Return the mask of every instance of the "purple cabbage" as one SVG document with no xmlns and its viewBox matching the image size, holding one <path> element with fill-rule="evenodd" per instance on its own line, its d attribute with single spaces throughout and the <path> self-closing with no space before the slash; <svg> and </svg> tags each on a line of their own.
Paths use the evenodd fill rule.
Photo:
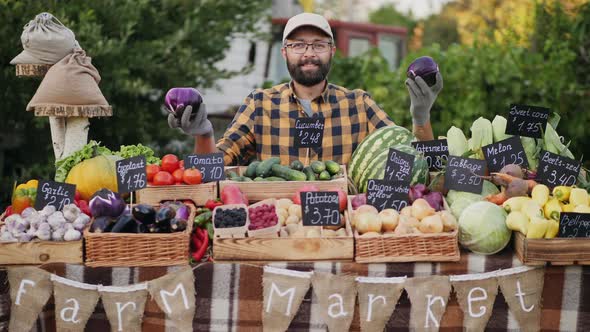
<svg viewBox="0 0 590 332">
<path fill-rule="evenodd" d="M 407 70 L 407 77 L 413 79 L 417 76 L 422 77 L 428 86 L 433 86 L 436 82 L 436 75 L 439 71 L 438 65 L 431 57 L 427 56 L 423 56 L 414 60 L 409 66 Z"/>
<path fill-rule="evenodd" d="M 92 215 L 94 218 L 105 216 L 109 217 L 116 218 L 122 214 L 126 207 L 126 204 L 119 194 L 103 188 L 95 193 L 91 198 L 89 202 L 89 208 Z"/>
<path fill-rule="evenodd" d="M 175 115 L 176 118 L 181 118 L 184 111 L 185 107 L 189 105 L 193 107 L 193 112 L 191 115 L 191 117 L 195 116 L 197 111 L 199 107 L 203 101 L 202 97 L 200 93 L 197 89 L 193 88 L 171 88 L 167 93 L 165 97 L 165 104 L 169 112 Z"/>
</svg>

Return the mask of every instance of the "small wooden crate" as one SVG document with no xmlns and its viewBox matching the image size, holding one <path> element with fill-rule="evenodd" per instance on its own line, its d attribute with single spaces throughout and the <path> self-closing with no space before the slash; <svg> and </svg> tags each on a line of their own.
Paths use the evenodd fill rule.
<svg viewBox="0 0 590 332">
<path fill-rule="evenodd" d="M 195 206 L 189 204 L 190 213 L 187 222 L 187 227 L 183 232 L 134 234 L 130 233 L 98 233 L 90 232 L 88 227 L 84 232 L 84 237 L 86 244 L 86 258 L 85 265 L 92 267 L 144 266 L 161 266 L 184 265 L 189 264 L 189 239 L 192 231 L 196 210 Z"/>
<path fill-rule="evenodd" d="M 355 261 L 359 263 L 407 262 L 435 262 L 460 261 L 460 252 L 458 242 L 458 230 L 451 232 L 427 234 L 410 234 L 406 235 L 384 234 L 379 236 L 362 238 L 355 228 L 354 232 L 355 242 Z M 352 206 L 350 202 L 351 197 L 349 195 L 348 214 L 352 219 Z M 446 202 L 444 207 L 448 209 Z"/>
<path fill-rule="evenodd" d="M 30 242 L 0 242 L 0 265 L 37 265 L 49 263 L 60 263 L 83 264 L 83 241 L 48 241 L 34 240 Z M 4 213 L 0 217 L 0 225 L 3 225 Z"/>
<path fill-rule="evenodd" d="M 352 261 L 354 257 L 354 240 L 352 236 L 352 231 L 349 220 L 345 218 L 347 237 L 296 238 L 267 238 L 251 237 L 239 239 L 225 239 L 215 238 L 213 245 L 213 253 L 215 260 L 230 261 L 240 260 L 245 261 L 319 261 L 323 260 L 336 261 Z"/>
<path fill-rule="evenodd" d="M 514 232 L 514 246 L 517 257 L 526 265 L 544 265 L 547 263 L 554 265 L 572 265 L 576 264 L 583 265 L 590 265 L 590 239 L 586 238 L 564 238 L 542 239 L 527 239 L 526 236 L 519 232 Z"/>
<path fill-rule="evenodd" d="M 242 238 L 246 237 L 247 232 L 249 224 L 248 207 L 244 204 L 227 204 L 225 205 L 217 206 L 213 211 L 212 216 L 214 232 L 214 238 Z M 244 226 L 225 228 L 215 228 L 215 215 L 219 209 L 244 209 L 246 213 L 246 220 Z"/>
<path fill-rule="evenodd" d="M 137 200 L 138 203 L 153 205 L 159 205 L 162 201 L 173 200 L 190 200 L 197 206 L 204 205 L 208 199 L 214 199 L 218 197 L 217 190 L 217 182 L 210 182 L 197 185 L 180 185 L 158 186 L 149 186 L 136 192 Z"/>
<path fill-rule="evenodd" d="M 346 193 L 348 190 L 348 184 L 346 166 L 341 164 L 343 176 L 332 180 L 320 181 L 263 181 L 241 182 L 230 180 L 220 181 L 220 191 L 228 184 L 237 185 L 240 189 L 248 198 L 250 202 L 255 202 L 270 198 L 280 199 L 283 198 L 292 198 L 295 192 L 305 185 L 314 185 L 321 191 L 331 191 L 341 189 Z M 226 171 L 234 171 L 241 176 L 246 169 L 246 166 L 240 166 L 238 167 L 226 167 Z"/>
</svg>

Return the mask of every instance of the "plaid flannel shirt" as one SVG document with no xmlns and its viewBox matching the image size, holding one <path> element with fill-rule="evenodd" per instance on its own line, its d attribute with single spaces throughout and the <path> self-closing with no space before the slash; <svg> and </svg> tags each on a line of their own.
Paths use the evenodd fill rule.
<svg viewBox="0 0 590 332">
<path fill-rule="evenodd" d="M 225 165 L 247 164 L 252 159 L 263 160 L 272 157 L 280 157 L 282 164 L 288 164 L 295 160 L 307 161 L 318 160 L 333 160 L 341 164 L 347 164 L 353 152 L 361 141 L 375 129 L 394 123 L 366 92 L 358 89 L 350 90 L 328 83 L 322 94 L 311 102 L 313 116 L 323 117 L 325 122 L 322 148 L 294 148 L 294 138 L 296 134 L 295 124 L 296 118 L 308 117 L 289 83 L 284 83 L 265 90 L 257 89 L 246 98 L 224 135 L 217 143 L 217 148 L 225 153 Z"/>
</svg>

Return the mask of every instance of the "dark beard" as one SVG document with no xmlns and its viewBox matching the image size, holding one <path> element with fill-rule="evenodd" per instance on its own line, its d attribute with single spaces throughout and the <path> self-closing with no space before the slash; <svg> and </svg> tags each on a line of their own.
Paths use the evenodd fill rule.
<svg viewBox="0 0 590 332">
<path fill-rule="evenodd" d="M 287 59 L 287 64 L 288 70 L 293 80 L 300 84 L 304 86 L 309 87 L 316 85 L 324 81 L 329 73 L 331 65 L 331 59 L 326 63 L 322 63 L 319 59 L 315 60 L 310 59 L 294 64 Z M 318 65 L 318 69 L 313 72 L 306 72 L 301 69 L 301 65 L 310 64 Z"/>
</svg>

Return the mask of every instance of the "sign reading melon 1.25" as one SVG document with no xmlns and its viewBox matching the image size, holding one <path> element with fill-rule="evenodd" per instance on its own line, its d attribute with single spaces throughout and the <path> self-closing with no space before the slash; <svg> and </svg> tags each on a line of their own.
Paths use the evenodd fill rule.
<svg viewBox="0 0 590 332">
<path fill-rule="evenodd" d="M 297 118 L 295 124 L 296 135 L 294 137 L 294 146 L 297 148 L 318 148 L 322 146 L 323 137 L 324 129 L 324 117 L 314 117 L 312 118 Z"/>
<path fill-rule="evenodd" d="M 539 163 L 537 170 L 537 177 L 543 183 L 550 187 L 561 186 L 571 186 L 575 184 L 577 180 L 581 167 L 581 163 L 573 159 L 555 154 L 547 151 L 541 150 L 540 154 Z"/>
<path fill-rule="evenodd" d="M 541 138 L 546 127 L 549 118 L 550 110 L 547 108 L 525 105 L 511 104 L 509 114 L 507 126 L 505 132 L 505 134 L 531 137 L 536 138 Z"/>
<path fill-rule="evenodd" d="M 481 194 L 483 186 L 483 182 L 482 178 L 485 174 L 486 161 L 482 160 L 467 158 L 463 158 L 455 156 L 450 156 L 448 164 L 445 171 L 445 188 L 451 190 L 455 190 Z"/>
<path fill-rule="evenodd" d="M 341 224 L 339 208 L 339 197 L 338 192 L 301 192 L 300 194 L 302 213 L 302 221 L 304 226 L 337 226 Z"/>
<path fill-rule="evenodd" d="M 144 156 L 139 156 L 121 160 L 116 162 L 116 168 L 118 188 L 118 193 L 126 193 L 138 190 L 147 187 L 146 160 Z"/>
<path fill-rule="evenodd" d="M 513 135 L 513 137 L 488 145 L 481 147 L 490 172 L 499 172 L 505 165 L 512 164 L 519 165 L 528 169 L 528 161 L 522 144 L 519 137 Z"/>
<path fill-rule="evenodd" d="M 448 144 L 446 139 L 442 139 L 440 140 L 436 140 L 413 142 L 411 143 L 414 148 L 419 152 L 423 153 L 428 165 L 429 171 L 441 171 L 448 160 L 449 153 L 448 152 Z"/>
<path fill-rule="evenodd" d="M 45 181 L 41 180 L 38 184 L 35 205 L 35 210 L 42 210 L 45 206 L 50 205 L 54 206 L 58 211 L 63 209 L 64 206 L 69 204 L 74 203 L 75 192 L 76 190 L 76 185 L 51 181 Z"/>
<path fill-rule="evenodd" d="M 571 213 L 562 212 L 560 213 L 559 230 L 558 237 L 573 238 L 590 238 L 590 214 L 584 213 Z"/>
<path fill-rule="evenodd" d="M 402 152 L 393 148 L 389 148 L 388 158 L 386 163 L 384 179 L 391 181 L 410 182 L 412 177 L 412 169 L 414 161 L 414 156 L 410 154 Z"/>
<path fill-rule="evenodd" d="M 202 174 L 203 182 L 208 182 L 224 180 L 225 178 L 223 153 L 213 153 L 209 154 L 190 155 L 186 156 L 184 160 L 185 168 L 189 168 L 193 167 L 199 170 Z"/>
<path fill-rule="evenodd" d="M 367 186 L 367 204 L 374 206 L 379 211 L 390 208 L 400 211 L 405 207 L 408 206 L 409 194 L 409 182 L 389 181 L 386 180 L 370 179 Z"/>
</svg>

